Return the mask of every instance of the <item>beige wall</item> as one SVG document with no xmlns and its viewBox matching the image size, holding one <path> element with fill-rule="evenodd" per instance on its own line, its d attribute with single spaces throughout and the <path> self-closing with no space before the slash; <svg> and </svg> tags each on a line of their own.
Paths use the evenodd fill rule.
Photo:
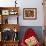
<svg viewBox="0 0 46 46">
<path fill-rule="evenodd" d="M 43 16 L 44 18 L 43 11 L 43 5 L 42 4 L 43 0 L 17 0 L 17 4 L 18 2 L 17 6 L 19 7 L 19 25 L 22 26 L 43 26 Z M 24 20 L 23 17 L 23 9 L 25 8 L 37 8 L 37 18 L 38 19 L 34 20 L 29 19 L 31 20 Z M 11 6 L 11 7 L 15 6 L 15 4 L 14 0 L 8 0 L 10 1 L 6 0 L 0 0 L 0 7 L 6 7 Z M 14 22 L 16 21 L 11 21 L 12 17 L 9 17 L 8 19 L 9 23 L 12 22 L 16 23 Z"/>
</svg>

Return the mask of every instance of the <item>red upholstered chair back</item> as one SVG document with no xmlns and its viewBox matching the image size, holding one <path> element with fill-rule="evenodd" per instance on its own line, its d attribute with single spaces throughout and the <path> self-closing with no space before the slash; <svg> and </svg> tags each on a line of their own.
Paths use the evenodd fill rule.
<svg viewBox="0 0 46 46">
<path fill-rule="evenodd" d="M 22 39 L 21 45 L 24 46 L 26 46 L 25 39 L 29 39 L 28 38 L 33 36 L 36 37 L 37 37 L 37 35 L 32 28 L 28 28 L 25 33 L 23 38 Z M 39 44 L 39 46 L 40 46 L 40 45 Z"/>
</svg>

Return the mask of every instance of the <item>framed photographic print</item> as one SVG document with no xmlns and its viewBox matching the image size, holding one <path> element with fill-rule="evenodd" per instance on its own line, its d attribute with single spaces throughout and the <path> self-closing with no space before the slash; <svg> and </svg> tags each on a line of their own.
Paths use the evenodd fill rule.
<svg viewBox="0 0 46 46">
<path fill-rule="evenodd" d="M 9 13 L 10 15 L 14 15 L 14 10 L 10 10 Z"/>
<path fill-rule="evenodd" d="M 2 10 L 2 15 L 9 15 L 9 10 Z"/>
<path fill-rule="evenodd" d="M 24 8 L 23 11 L 23 18 L 27 20 L 35 20 L 37 17 L 37 8 Z"/>
<path fill-rule="evenodd" d="M 13 9 L 14 10 L 10 10 L 9 14 L 12 15 L 16 15 L 18 12 L 17 11 Z"/>
</svg>

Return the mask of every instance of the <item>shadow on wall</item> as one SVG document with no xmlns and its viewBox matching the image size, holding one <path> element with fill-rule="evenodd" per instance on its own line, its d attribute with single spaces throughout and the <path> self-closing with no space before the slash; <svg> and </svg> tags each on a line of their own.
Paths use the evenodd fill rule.
<svg viewBox="0 0 46 46">
<path fill-rule="evenodd" d="M 20 43 L 22 39 L 25 32 L 28 28 L 32 28 L 36 33 L 40 42 L 43 43 L 43 31 L 41 26 L 31 26 L 33 27 L 29 26 L 21 26 L 20 28 L 19 37 Z"/>
</svg>

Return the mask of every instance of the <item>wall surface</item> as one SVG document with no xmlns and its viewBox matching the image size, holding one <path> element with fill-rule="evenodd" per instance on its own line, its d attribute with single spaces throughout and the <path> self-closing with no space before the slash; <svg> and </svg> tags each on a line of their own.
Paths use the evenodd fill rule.
<svg viewBox="0 0 46 46">
<path fill-rule="evenodd" d="M 17 0 L 17 4 L 18 2 L 17 6 L 19 7 L 19 22 L 20 26 L 43 26 L 44 22 L 43 24 L 43 16 L 44 18 L 43 13 L 43 9 L 42 2 L 44 1 L 40 0 Z M 23 17 L 23 8 L 37 8 L 37 19 L 35 20 L 24 20 Z M 12 7 L 15 6 L 15 5 L 14 1 L 16 0 L 8 0 L 10 1 L 6 0 L 0 0 L 0 7 L 5 7 L 3 6 L 7 7 L 11 7 L 10 6 Z M 12 18 L 12 17 L 11 16 L 11 18 Z M 9 20 L 10 20 L 10 19 L 9 18 Z M 10 23 L 10 22 L 9 21 L 9 23 Z"/>
</svg>

